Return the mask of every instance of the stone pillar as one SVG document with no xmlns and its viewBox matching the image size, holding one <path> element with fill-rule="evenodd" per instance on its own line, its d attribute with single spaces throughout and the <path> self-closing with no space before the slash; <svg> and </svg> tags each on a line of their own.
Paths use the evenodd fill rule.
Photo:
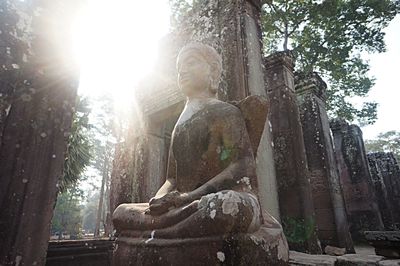
<svg viewBox="0 0 400 266">
<path fill-rule="evenodd" d="M 347 252 L 354 253 L 354 246 L 350 235 L 346 211 L 335 158 L 326 107 L 326 84 L 316 72 L 306 76 L 300 74 L 296 75 L 295 83 L 305 146 L 307 159 L 307 163 L 310 174 L 312 192 L 316 218 L 318 237 L 324 247 L 328 245 L 346 248 Z"/>
<path fill-rule="evenodd" d="M 0 150 L 0 265 L 45 265 L 45 261 L 52 217 L 58 191 L 57 184 L 62 174 L 68 138 L 69 137 L 78 84 L 78 74 L 72 59 L 72 51 L 68 45 L 71 41 L 68 34 L 77 1 L 52 1 L 0 1 L 0 58 L 2 62 L 0 69 L 0 108 L 7 107 L 0 110 L 1 145 Z"/>
<path fill-rule="evenodd" d="M 376 195 L 380 195 L 378 198 L 378 203 L 386 230 L 400 230 L 400 170 L 393 153 L 377 152 L 373 153 L 367 154 L 370 169 Z"/>
<path fill-rule="evenodd" d="M 383 224 L 380 212 L 378 206 L 375 194 L 373 190 L 371 177 L 369 171 L 361 130 L 358 126 L 349 124 L 343 120 L 333 120 L 330 124 L 333 134 L 336 160 L 338 165 L 340 181 L 342 186 L 350 227 L 350 231 L 354 240 L 363 240 L 362 232 L 369 230 L 383 230 Z"/>
<path fill-rule="evenodd" d="M 274 151 L 275 166 L 278 186 L 278 193 L 281 219 L 290 248 L 294 250 L 311 252 L 312 253 L 320 253 L 320 248 L 316 233 L 316 223 L 306 158 L 302 129 L 300 119 L 299 111 L 294 90 L 294 77 L 293 72 L 294 62 L 291 54 L 284 52 L 279 52 L 266 57 L 266 66 L 268 95 L 270 102 L 270 110 Z"/>
</svg>

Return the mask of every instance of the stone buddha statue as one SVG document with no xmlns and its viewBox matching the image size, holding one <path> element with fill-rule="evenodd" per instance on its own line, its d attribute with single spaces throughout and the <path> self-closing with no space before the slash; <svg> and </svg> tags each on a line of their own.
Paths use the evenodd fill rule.
<svg viewBox="0 0 400 266">
<path fill-rule="evenodd" d="M 187 98 L 185 106 L 173 130 L 169 155 L 166 181 L 152 199 L 147 203 L 129 203 L 118 206 L 113 215 L 113 222 L 118 235 L 138 240 L 149 241 L 155 239 L 191 239 L 238 234 L 249 234 L 257 232 L 266 222 L 257 197 L 257 183 L 254 158 L 252 146 L 241 110 L 237 106 L 215 99 L 222 70 L 221 58 L 214 48 L 200 43 L 190 43 L 180 51 L 177 59 L 178 85 Z M 271 217 L 267 215 L 269 227 L 281 229 L 280 225 Z M 286 241 L 283 236 L 281 243 L 287 249 Z"/>
</svg>

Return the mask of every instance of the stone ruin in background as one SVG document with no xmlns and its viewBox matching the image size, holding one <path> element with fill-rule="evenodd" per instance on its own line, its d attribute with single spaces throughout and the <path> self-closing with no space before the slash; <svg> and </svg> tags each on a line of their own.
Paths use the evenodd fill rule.
<svg viewBox="0 0 400 266">
<path fill-rule="evenodd" d="M 368 161 L 372 179 L 373 187 L 377 196 L 378 195 L 377 199 L 378 205 L 381 213 L 385 229 L 388 230 L 400 230 L 400 170 L 399 165 L 394 156 L 393 153 L 378 152 L 367 154 Z"/>
</svg>

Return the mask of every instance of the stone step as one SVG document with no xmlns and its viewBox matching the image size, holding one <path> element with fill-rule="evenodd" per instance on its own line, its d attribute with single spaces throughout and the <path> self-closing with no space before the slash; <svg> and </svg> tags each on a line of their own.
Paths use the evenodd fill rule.
<svg viewBox="0 0 400 266">
<path fill-rule="evenodd" d="M 289 260 L 289 265 L 296 266 L 400 266 L 400 259 L 395 260 L 386 258 L 382 256 L 375 255 L 353 254 L 348 254 L 341 256 L 319 255 L 313 255 L 294 251 L 290 251 Z"/>
</svg>

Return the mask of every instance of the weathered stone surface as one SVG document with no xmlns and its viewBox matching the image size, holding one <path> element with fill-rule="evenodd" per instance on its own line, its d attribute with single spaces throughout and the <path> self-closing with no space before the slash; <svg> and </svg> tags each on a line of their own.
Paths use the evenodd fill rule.
<svg viewBox="0 0 400 266">
<path fill-rule="evenodd" d="M 349 124 L 343 120 L 333 120 L 330 125 L 333 133 L 336 159 L 338 164 L 340 180 L 343 192 L 351 232 L 353 239 L 363 240 L 363 232 L 369 230 L 379 230 L 383 229 L 383 223 L 372 184 L 365 152 L 364 143 L 362 137 L 362 131 L 358 126 Z"/>
<path fill-rule="evenodd" d="M 383 260 L 379 262 L 378 265 L 381 266 L 399 266 L 400 264 L 400 260 Z"/>
<path fill-rule="evenodd" d="M 121 237 L 117 239 L 114 255 L 113 265 L 233 265 L 287 265 L 288 257 L 288 253 L 287 244 L 283 241 L 284 237 L 281 228 L 272 228 L 262 227 L 260 230 L 252 234 L 239 234 L 231 236 L 188 239 L 136 239 Z"/>
<path fill-rule="evenodd" d="M 254 96 L 247 96 L 244 100 L 240 101 L 232 102 L 231 103 L 236 106 L 240 109 L 246 124 L 247 131 L 249 135 L 251 145 L 254 152 L 255 150 L 254 157 L 258 156 L 256 152 L 260 143 L 264 128 L 264 124 L 266 123 L 268 112 L 268 103 L 265 97 L 252 95 Z"/>
<path fill-rule="evenodd" d="M 400 229 L 400 169 L 397 161 L 392 153 L 376 152 L 378 153 L 373 153 L 367 154 L 369 164 L 372 178 L 376 194 L 379 195 L 378 202 L 384 224 L 386 230 L 396 230 Z"/>
<path fill-rule="evenodd" d="M 299 265 L 306 266 L 333 266 L 337 262 L 337 258 L 333 256 L 325 255 L 313 255 L 294 251 L 290 251 L 289 254 L 289 264 L 292 265 L 301 266 Z"/>
<path fill-rule="evenodd" d="M 360 254 L 349 254 L 341 256 L 318 255 L 314 255 L 292 251 L 289 251 L 289 265 L 316 266 L 324 265 L 347 266 L 391 266 L 400 265 L 400 260 L 393 260 L 387 259 L 383 256 Z"/>
<path fill-rule="evenodd" d="M 375 255 L 367 255 L 351 254 L 347 254 L 336 258 L 338 259 L 336 266 L 373 266 L 378 265 L 378 263 L 384 259 L 384 257 Z"/>
<path fill-rule="evenodd" d="M 335 256 L 340 256 L 345 254 L 346 253 L 346 249 L 344 248 L 340 248 L 332 246 L 326 246 L 324 249 L 325 254 Z"/>
<path fill-rule="evenodd" d="M 330 130 L 328 117 L 326 109 L 326 85 L 316 72 L 306 76 L 297 72 L 295 80 L 297 98 L 299 107 L 307 158 L 307 163 L 310 174 L 312 193 L 315 211 L 318 237 L 321 242 L 322 246 L 330 245 L 342 247 L 346 248 L 348 252 L 354 253 L 354 249 L 349 230 L 342 189 L 340 183 Z"/>
<path fill-rule="evenodd" d="M 0 265 L 44 265 L 52 217 L 58 190 L 57 183 L 62 175 L 75 102 L 79 76 L 73 60 L 69 30 L 78 5 L 78 1 L 0 1 L 0 87 L 0 237 Z"/>
<path fill-rule="evenodd" d="M 114 241 L 107 239 L 85 239 L 83 240 L 71 240 L 53 241 L 49 241 L 49 245 L 47 251 L 46 266 L 76 266 L 80 265 L 89 266 L 107 266 L 111 265 L 112 256 Z"/>
<path fill-rule="evenodd" d="M 367 240 L 375 249 L 376 254 L 379 255 L 388 257 L 393 258 L 400 258 L 400 231 L 366 231 L 364 233 Z"/>
<path fill-rule="evenodd" d="M 293 69 L 294 65 L 293 58 L 290 54 L 283 52 L 271 55 L 265 60 L 266 70 L 268 97 L 270 101 L 270 118 L 272 130 L 274 153 L 274 157 L 278 189 L 280 213 L 283 226 L 291 249 L 299 251 L 305 251 L 315 253 L 321 252 L 316 233 L 316 222 L 314 212 L 314 207 L 304 144 L 303 135 L 299 112 L 294 91 L 294 82 Z"/>
</svg>

